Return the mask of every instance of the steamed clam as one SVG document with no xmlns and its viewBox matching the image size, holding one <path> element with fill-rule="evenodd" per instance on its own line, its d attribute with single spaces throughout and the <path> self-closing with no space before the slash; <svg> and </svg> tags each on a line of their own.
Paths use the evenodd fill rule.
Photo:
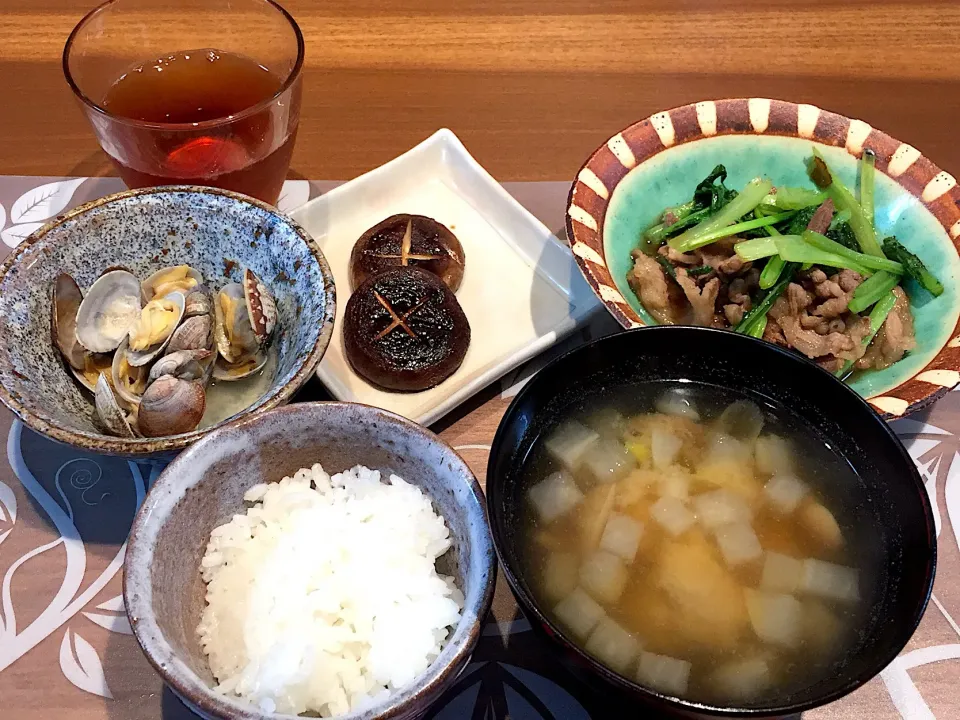
<svg viewBox="0 0 960 720">
<path fill-rule="evenodd" d="M 206 285 L 200 272 L 184 264 L 159 270 L 142 282 L 125 268 L 110 268 L 84 293 L 72 277 L 63 273 L 56 279 L 52 293 L 51 322 L 52 342 L 79 383 L 94 394 L 97 423 L 112 434 L 124 437 L 158 437 L 196 430 L 205 413 L 207 385 L 212 381 L 233 381 L 262 371 L 268 359 L 267 347 L 276 327 L 277 313 L 275 298 L 253 271 L 245 270 L 240 283 L 229 283 L 217 293 Z"/>
</svg>

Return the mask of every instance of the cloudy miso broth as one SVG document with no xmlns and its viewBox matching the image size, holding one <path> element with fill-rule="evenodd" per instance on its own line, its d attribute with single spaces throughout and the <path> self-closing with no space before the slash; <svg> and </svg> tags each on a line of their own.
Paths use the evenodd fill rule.
<svg viewBox="0 0 960 720">
<path fill-rule="evenodd" d="M 655 384 L 612 392 L 561 418 L 541 434 L 528 457 L 521 536 L 528 583 L 546 613 L 587 652 L 618 673 L 642 685 L 687 699 L 723 705 L 759 703 L 791 694 L 821 680 L 854 647 L 865 625 L 875 566 L 854 499 L 858 481 L 852 469 L 819 438 L 787 412 L 717 388 L 695 384 Z"/>
</svg>

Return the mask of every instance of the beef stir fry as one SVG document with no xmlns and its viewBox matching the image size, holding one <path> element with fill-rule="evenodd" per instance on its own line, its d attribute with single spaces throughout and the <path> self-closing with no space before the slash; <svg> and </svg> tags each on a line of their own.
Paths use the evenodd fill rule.
<svg viewBox="0 0 960 720">
<path fill-rule="evenodd" d="M 768 179 L 755 178 L 739 192 L 726 186 L 727 169 L 720 164 L 697 187 L 689 203 L 664 210 L 658 223 L 643 233 L 627 280 L 645 308 L 658 323 L 699 325 L 733 329 L 796 350 L 843 378 L 858 370 L 885 369 L 916 347 L 910 300 L 902 285 L 906 277 L 916 280 L 917 291 L 939 296 L 944 288 L 919 259 L 894 237 L 878 238 L 873 210 L 874 158 L 868 150 L 861 159 L 859 189 L 855 195 L 834 174 L 815 148 L 807 170 L 815 188 L 775 187 Z"/>
</svg>

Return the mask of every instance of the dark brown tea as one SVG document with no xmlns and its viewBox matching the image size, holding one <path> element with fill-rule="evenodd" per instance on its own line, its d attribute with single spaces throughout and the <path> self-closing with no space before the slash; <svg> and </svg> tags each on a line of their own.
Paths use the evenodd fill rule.
<svg viewBox="0 0 960 720">
<path fill-rule="evenodd" d="M 107 148 L 129 187 L 181 184 L 214 185 L 276 203 L 288 168 L 296 134 L 297 118 L 289 116 L 295 103 L 274 102 L 248 115 L 244 114 L 278 94 L 284 80 L 246 56 L 209 49 L 182 51 L 132 67 L 111 86 L 101 104 L 112 115 L 157 125 L 146 127 L 130 125 L 117 144 L 116 153 Z"/>
</svg>

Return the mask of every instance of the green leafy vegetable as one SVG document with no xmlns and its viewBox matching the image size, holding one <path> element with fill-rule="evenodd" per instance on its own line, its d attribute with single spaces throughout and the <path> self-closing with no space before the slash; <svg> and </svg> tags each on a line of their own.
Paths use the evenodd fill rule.
<svg viewBox="0 0 960 720">
<path fill-rule="evenodd" d="M 883 257 L 883 252 L 876 238 L 872 223 L 867 220 L 862 208 L 848 188 L 831 172 L 826 162 L 815 146 L 812 157 L 808 167 L 808 172 L 811 179 L 818 188 L 827 192 L 828 196 L 832 199 L 837 211 L 850 211 L 850 218 L 849 223 L 863 253 Z"/>
<path fill-rule="evenodd" d="M 788 235 L 801 235 L 806 228 L 819 206 L 812 206 L 798 211 L 790 221 L 789 225 L 784 229 L 783 234 Z"/>
<path fill-rule="evenodd" d="M 899 261 L 903 266 L 907 274 L 911 276 L 923 287 L 935 297 L 941 295 L 944 289 L 939 280 L 930 272 L 919 258 L 904 247 L 896 238 L 891 236 L 885 239 L 883 247 L 886 254 Z"/>
<path fill-rule="evenodd" d="M 778 280 L 787 262 L 778 255 L 774 255 L 766 263 L 761 273 L 759 280 L 759 284 L 760 288 L 765 290 L 771 288 Z"/>
<path fill-rule="evenodd" d="M 657 261 L 661 266 L 666 274 L 670 277 L 675 280 L 677 279 L 675 267 L 670 263 L 668 259 L 659 254 L 658 253 L 655 257 Z"/>
<path fill-rule="evenodd" d="M 804 188 L 789 187 L 778 187 L 761 201 L 761 207 L 767 208 L 772 207 L 782 210 L 798 210 L 810 207 L 816 207 L 822 204 L 827 198 L 827 194 L 822 191 L 817 191 Z"/>
<path fill-rule="evenodd" d="M 863 344 L 869 346 L 883 325 L 887 317 L 895 305 L 896 301 L 896 295 L 892 292 L 888 292 L 888 294 L 880 299 L 874 306 L 869 314 L 870 332 L 862 340 Z M 844 379 L 849 375 L 853 368 L 854 362 L 849 360 L 835 373 L 839 378 Z"/>
<path fill-rule="evenodd" d="M 739 218 L 753 211 L 773 185 L 769 180 L 757 178 L 749 182 L 741 193 L 731 200 L 720 210 L 694 227 L 669 240 L 670 246 L 681 252 L 687 252 L 726 235 L 711 235 L 737 222 Z M 762 221 L 754 220 L 752 222 L 757 223 Z"/>
<path fill-rule="evenodd" d="M 766 237 L 747 240 L 737 243 L 734 247 L 734 251 L 742 260 L 750 262 L 766 257 L 774 256 L 778 253 L 775 237 L 785 237 L 783 236 L 768 236 Z"/>
<path fill-rule="evenodd" d="M 783 236 L 774 239 L 776 244 L 778 254 L 786 261 L 800 263 L 850 269 L 863 275 L 871 275 L 871 270 L 855 261 L 837 254 L 822 250 L 794 236 Z"/>
<path fill-rule="evenodd" d="M 801 236 L 804 241 L 817 248 L 846 258 L 864 267 L 874 270 L 884 270 L 893 274 L 900 275 L 904 274 L 904 266 L 899 262 L 857 252 L 820 234 L 807 229 Z"/>
<path fill-rule="evenodd" d="M 694 277 L 707 274 L 713 271 L 712 267 L 708 265 L 702 265 L 687 269 L 687 274 Z"/>
<path fill-rule="evenodd" d="M 756 338 L 762 338 L 767 325 L 767 315 L 765 314 L 758 317 L 756 321 L 752 323 L 747 333 L 749 335 Z"/>
<path fill-rule="evenodd" d="M 835 242 L 851 250 L 859 252 L 860 246 L 848 222 L 843 221 L 835 224 L 832 223 L 826 234 L 826 236 Z"/>
<path fill-rule="evenodd" d="M 727 204 L 737 196 L 737 191 L 727 188 L 724 183 L 727 177 L 727 172 L 724 165 L 718 164 L 705 179 L 698 184 L 694 192 L 693 201 L 696 210 L 708 208 L 714 213 Z"/>
<path fill-rule="evenodd" d="M 741 234 L 748 231 L 774 225 L 787 219 L 791 216 L 793 212 L 785 212 L 777 215 L 753 219 L 726 226 L 701 235 L 695 241 L 687 243 L 683 252 L 688 252 L 723 238 Z M 765 235 L 762 239 L 768 239 Z"/>
<path fill-rule="evenodd" d="M 883 271 L 879 271 L 857 287 L 847 307 L 852 312 L 858 313 L 873 305 L 899 284 L 899 277 Z"/>
</svg>

